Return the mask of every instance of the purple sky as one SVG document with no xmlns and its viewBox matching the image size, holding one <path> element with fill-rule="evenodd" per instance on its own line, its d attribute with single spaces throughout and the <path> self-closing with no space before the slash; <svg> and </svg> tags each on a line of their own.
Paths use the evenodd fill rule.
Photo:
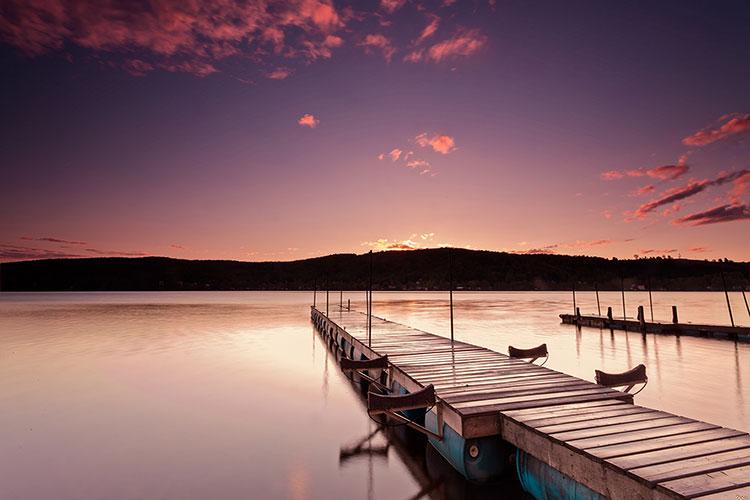
<svg viewBox="0 0 750 500">
<path fill-rule="evenodd" d="M 288 260 L 330 253 L 450 245 L 482 249 L 627 257 L 661 255 L 750 260 L 750 6 L 745 2 L 591 2 L 381 1 L 344 3 L 309 0 L 290 2 L 116 2 L 9 0 L 0 7 L 0 59 L 2 66 L 0 157 L 0 261 L 61 256 L 144 255 L 251 260 Z"/>
</svg>

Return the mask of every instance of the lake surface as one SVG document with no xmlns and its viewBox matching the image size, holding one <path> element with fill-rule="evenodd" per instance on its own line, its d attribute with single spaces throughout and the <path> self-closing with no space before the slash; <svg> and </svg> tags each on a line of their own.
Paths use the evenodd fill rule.
<svg viewBox="0 0 750 500">
<path fill-rule="evenodd" d="M 312 293 L 260 292 L 0 294 L 0 499 L 264 498 L 409 498 L 426 491 L 434 498 L 519 498 L 517 486 L 511 479 L 480 488 L 464 482 L 430 449 L 417 440 L 377 434 L 365 445 L 372 453 L 350 453 L 376 428 L 364 410 L 363 398 L 342 374 L 308 320 Z M 645 362 L 651 382 L 636 399 L 637 403 L 750 432 L 750 345 L 721 340 L 602 331 L 559 324 L 558 313 L 573 310 L 570 293 L 455 293 L 455 338 L 505 352 L 509 344 L 527 348 L 546 341 L 552 354 L 547 366 L 593 381 L 593 370 L 620 371 Z M 376 315 L 439 334 L 449 335 L 446 293 L 375 293 L 373 311 Z M 670 319 L 670 305 L 679 305 L 681 321 L 729 323 L 723 293 L 654 293 L 655 318 Z M 741 295 L 731 300 L 738 324 L 750 324 Z M 628 293 L 626 307 L 632 316 L 638 304 L 649 305 L 646 293 Z M 584 313 L 597 311 L 593 293 L 578 293 L 578 304 Z M 619 293 L 601 293 L 602 306 L 622 312 Z M 344 293 L 355 308 L 363 309 L 364 292 Z M 331 308 L 340 294 L 330 293 Z M 325 304 L 325 295 L 318 293 L 318 304 Z"/>
</svg>

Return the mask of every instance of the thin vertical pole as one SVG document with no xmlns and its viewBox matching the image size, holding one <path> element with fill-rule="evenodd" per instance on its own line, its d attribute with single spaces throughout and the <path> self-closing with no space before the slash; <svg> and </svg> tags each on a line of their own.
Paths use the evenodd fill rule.
<svg viewBox="0 0 750 500">
<path fill-rule="evenodd" d="M 576 297 L 575 282 L 574 280 L 572 286 L 573 306 L 573 314 L 575 317 L 576 313 Z"/>
<path fill-rule="evenodd" d="M 650 310 L 651 322 L 654 322 L 653 308 L 652 295 L 651 280 L 649 276 L 647 280 L 649 298 Z"/>
<path fill-rule="evenodd" d="M 326 289 L 326 316 L 329 316 L 329 291 L 330 290 Z"/>
<path fill-rule="evenodd" d="M 317 278 L 314 282 L 314 292 L 313 307 L 316 307 L 317 288 Z"/>
<path fill-rule="evenodd" d="M 343 290 L 340 290 L 340 310 L 343 310 Z"/>
<path fill-rule="evenodd" d="M 735 325 L 732 312 L 731 305 L 728 293 L 727 288 L 725 277 L 723 272 L 721 272 L 721 276 L 727 305 L 730 318 L 731 326 L 734 327 Z"/>
<path fill-rule="evenodd" d="M 621 278 L 621 289 L 622 301 L 623 315 L 623 319 L 626 320 L 626 312 L 625 297 L 624 282 L 624 278 Z"/>
<path fill-rule="evenodd" d="M 598 285 L 599 284 L 595 283 L 595 289 L 597 304 L 598 315 L 601 316 L 601 311 L 599 295 Z"/>
<path fill-rule="evenodd" d="M 371 345 L 372 331 L 372 289 L 373 259 L 373 253 L 370 249 L 369 270 L 369 301 L 368 324 L 368 347 L 372 346 Z"/>
<path fill-rule="evenodd" d="M 452 261 L 452 251 L 449 247 L 448 251 L 449 253 L 449 290 L 450 312 L 450 324 L 451 342 L 454 343 L 454 326 L 453 303 L 453 284 Z"/>
<path fill-rule="evenodd" d="M 748 303 L 747 297 L 746 296 L 745 291 L 743 288 L 742 293 L 743 299 L 746 307 L 747 313 L 748 311 L 748 316 L 750 316 L 750 306 Z"/>
</svg>

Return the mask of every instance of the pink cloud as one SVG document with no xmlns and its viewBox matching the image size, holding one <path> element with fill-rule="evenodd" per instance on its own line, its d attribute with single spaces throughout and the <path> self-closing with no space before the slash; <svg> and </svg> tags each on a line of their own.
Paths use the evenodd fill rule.
<svg viewBox="0 0 750 500">
<path fill-rule="evenodd" d="M 393 162 L 397 161 L 400 157 L 402 153 L 401 149 L 395 148 L 389 152 L 388 155 L 391 159 Z"/>
<path fill-rule="evenodd" d="M 734 204 L 739 203 L 739 200 L 750 191 L 750 170 L 744 174 L 740 176 L 733 181 L 733 187 L 729 194 L 730 199 Z"/>
<path fill-rule="evenodd" d="M 414 43 L 419 44 L 423 42 L 429 38 L 434 35 L 438 28 L 440 23 L 440 19 L 438 16 L 432 15 L 430 21 L 426 27 L 422 31 L 419 36 Z"/>
<path fill-rule="evenodd" d="M 685 174 L 689 171 L 689 166 L 683 163 L 682 160 L 675 165 L 666 165 L 649 168 L 641 168 L 621 171 L 613 170 L 607 171 L 600 174 L 601 178 L 607 181 L 618 180 L 627 177 L 649 177 L 661 180 L 674 180 Z"/>
<path fill-rule="evenodd" d="M 314 115 L 310 114 L 305 114 L 297 120 L 299 125 L 311 128 L 315 128 L 321 122 Z"/>
<path fill-rule="evenodd" d="M 674 220 L 673 224 L 698 226 L 726 222 L 741 220 L 750 220 L 750 205 L 737 204 L 733 205 L 728 204 L 719 206 Z"/>
<path fill-rule="evenodd" d="M 332 47 L 339 46 L 342 40 L 332 33 L 344 27 L 345 23 L 330 0 L 296 0 L 284 2 L 218 0 L 214 2 L 175 2 L 168 0 L 152 0 L 148 2 L 100 2 L 92 0 L 9 0 L 3 4 L 3 14 L 0 18 L 0 38 L 30 56 L 63 50 L 67 45 L 74 45 L 91 51 L 96 58 L 99 53 L 108 53 L 120 59 L 115 65 L 139 76 L 156 69 L 206 76 L 219 71 L 217 64 L 226 58 L 246 53 L 258 59 L 264 52 L 258 50 L 257 44 L 272 44 L 276 54 L 285 48 L 287 30 L 293 30 L 295 45 L 284 54 L 291 57 L 298 54 L 308 58 L 326 57 Z M 131 57 L 136 50 L 140 57 Z"/>
<path fill-rule="evenodd" d="M 750 114 L 733 113 L 721 117 L 715 125 L 707 127 L 693 134 L 682 139 L 682 143 L 689 146 L 703 146 L 740 134 L 750 131 Z"/>
<path fill-rule="evenodd" d="M 84 246 L 89 244 L 83 241 L 68 240 L 59 238 L 51 237 L 39 237 L 21 236 L 19 240 L 30 241 L 36 241 L 43 242 L 56 243 L 68 245 L 75 245 Z"/>
<path fill-rule="evenodd" d="M 265 76 L 270 79 L 278 80 L 282 80 L 287 78 L 293 74 L 293 72 L 290 68 L 280 67 L 266 73 Z"/>
<path fill-rule="evenodd" d="M 667 205 L 693 196 L 704 191 L 709 187 L 721 185 L 734 181 L 750 173 L 749 169 L 719 175 L 717 178 L 711 180 L 707 179 L 699 181 L 695 180 L 691 180 L 688 184 L 666 190 L 660 197 L 638 207 L 632 214 L 635 218 L 642 219 L 649 213 L 661 206 Z"/>
<path fill-rule="evenodd" d="M 424 132 L 415 137 L 415 141 L 419 146 L 424 147 L 430 146 L 435 151 L 442 154 L 448 154 L 456 150 L 455 139 L 449 135 L 441 134 L 437 134 L 430 137 L 426 132 Z"/>
<path fill-rule="evenodd" d="M 648 193 L 653 192 L 656 188 L 652 185 L 646 185 L 637 189 L 631 193 L 631 196 L 641 196 Z"/>
<path fill-rule="evenodd" d="M 481 34 L 477 29 L 472 30 L 463 30 L 454 36 L 448 39 L 431 46 L 427 52 L 427 58 L 435 62 L 440 62 L 447 59 L 463 56 L 469 56 L 479 51 L 487 43 L 487 37 Z"/>
<path fill-rule="evenodd" d="M 430 163 L 424 160 L 415 159 L 407 162 L 406 166 L 412 169 L 419 170 L 420 175 L 424 175 L 431 172 L 431 167 Z"/>
<path fill-rule="evenodd" d="M 392 13 L 401 8 L 406 2 L 406 0 L 380 0 L 380 8 L 388 13 Z"/>
<path fill-rule="evenodd" d="M 365 51 L 369 53 L 371 49 L 377 49 L 381 51 L 386 61 L 390 62 L 396 50 L 392 43 L 388 38 L 381 34 L 368 34 L 360 43 L 359 45 L 364 47 Z"/>
</svg>

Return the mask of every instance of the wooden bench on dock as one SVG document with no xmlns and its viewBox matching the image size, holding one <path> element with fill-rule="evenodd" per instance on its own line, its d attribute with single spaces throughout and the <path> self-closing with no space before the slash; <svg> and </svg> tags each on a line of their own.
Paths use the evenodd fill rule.
<svg viewBox="0 0 750 500">
<path fill-rule="evenodd" d="M 750 437 L 747 433 L 636 405 L 631 395 L 471 344 L 456 341 L 372 316 L 371 338 L 368 342 L 367 315 L 346 309 L 331 311 L 328 317 L 313 307 L 313 319 L 336 344 L 349 346 L 370 360 L 388 355 L 388 377 L 410 392 L 416 392 L 431 384 L 435 390 L 437 418 L 465 439 L 497 436 L 599 494 L 612 499 L 725 498 L 737 500 L 750 499 Z"/>
</svg>

